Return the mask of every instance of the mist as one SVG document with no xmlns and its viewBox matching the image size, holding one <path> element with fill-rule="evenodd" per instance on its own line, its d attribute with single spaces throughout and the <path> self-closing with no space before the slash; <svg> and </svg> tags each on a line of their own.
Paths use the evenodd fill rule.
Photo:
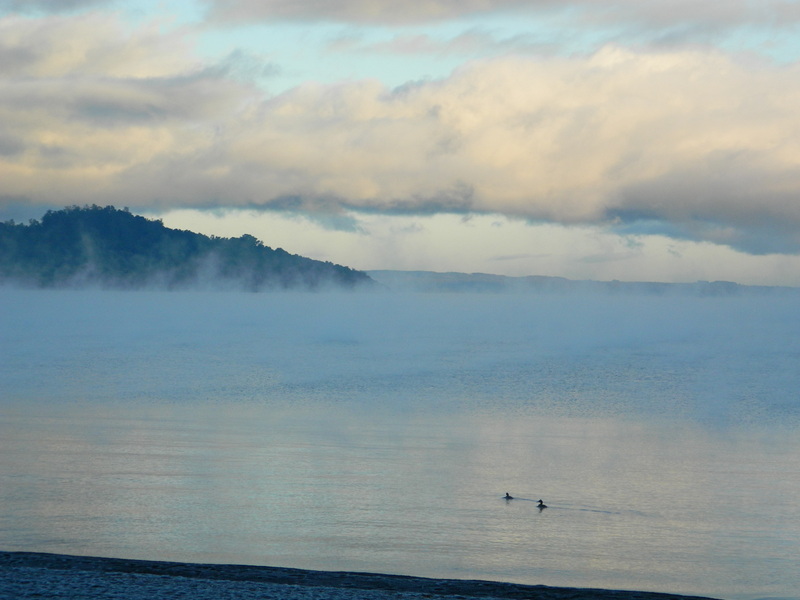
<svg viewBox="0 0 800 600">
<path fill-rule="evenodd" d="M 614 589 L 641 589 L 745 600 L 766 596 L 793 598 L 791 550 L 799 542 L 796 471 L 800 420 L 800 319 L 793 294 L 704 296 L 603 293 L 186 292 L 1 289 L 4 318 L 0 322 L 0 442 L 4 459 L 0 474 L 0 518 L 5 518 L 4 549 L 204 563 L 253 564 Z M 527 499 L 542 497 L 549 507 L 543 515 Z M 503 501 L 505 491 L 522 500 Z"/>
<path fill-rule="evenodd" d="M 414 405 L 429 410 L 479 410 L 482 402 L 503 403 L 515 410 L 622 415 L 638 413 L 721 423 L 799 419 L 794 390 L 800 389 L 800 321 L 793 296 L 708 297 L 589 294 L 240 293 L 200 292 L 27 291 L 6 289 L 1 292 L 6 317 L 2 324 L 2 384 L 4 396 L 22 401 L 219 402 L 315 401 L 356 403 L 365 410 L 407 410 Z"/>
</svg>

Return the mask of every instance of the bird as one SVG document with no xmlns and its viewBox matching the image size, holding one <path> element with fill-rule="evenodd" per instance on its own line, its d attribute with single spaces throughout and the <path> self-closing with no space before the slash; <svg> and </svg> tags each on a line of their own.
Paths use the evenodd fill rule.
<svg viewBox="0 0 800 600">
<path fill-rule="evenodd" d="M 538 501 L 538 507 L 540 511 L 548 507 L 546 506 L 540 498 Z"/>
<path fill-rule="evenodd" d="M 507 500 L 511 500 L 514 499 L 507 491 L 506 494 L 504 498 Z"/>
</svg>

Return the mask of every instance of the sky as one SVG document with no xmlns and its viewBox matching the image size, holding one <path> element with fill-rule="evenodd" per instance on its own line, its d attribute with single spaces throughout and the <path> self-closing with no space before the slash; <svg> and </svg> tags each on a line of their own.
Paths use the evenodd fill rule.
<svg viewBox="0 0 800 600">
<path fill-rule="evenodd" d="M 250 233 L 275 248 L 360 269 L 400 269 L 560 276 L 574 279 L 667 281 L 725 280 L 748 284 L 800 285 L 800 0 L 263 0 L 0 0 L 0 220 L 25 221 L 69 205 L 114 205 L 182 229 L 229 237 Z"/>
</svg>

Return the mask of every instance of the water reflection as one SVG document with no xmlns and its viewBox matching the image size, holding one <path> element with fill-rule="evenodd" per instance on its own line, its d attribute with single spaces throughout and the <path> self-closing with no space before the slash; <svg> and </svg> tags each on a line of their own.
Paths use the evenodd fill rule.
<svg viewBox="0 0 800 600">
<path fill-rule="evenodd" d="M 6 548 L 181 560 L 273 564 L 308 568 L 389 571 L 431 576 L 476 577 L 545 584 L 658 589 L 732 597 L 742 591 L 775 588 L 771 573 L 791 566 L 786 551 L 797 545 L 798 442 L 743 434 L 720 437 L 698 428 L 665 428 L 609 420 L 477 415 L 418 416 L 355 413 L 324 405 L 276 412 L 269 406 L 148 407 L 147 414 L 135 419 L 127 407 L 108 408 L 100 415 L 91 404 L 38 417 L 18 408 L 5 420 L 2 435 L 5 464 L 3 493 Z M 535 499 L 547 497 L 548 510 L 539 512 Z M 513 490 L 514 502 L 503 500 L 504 489 Z"/>
<path fill-rule="evenodd" d="M 597 300 L 488 297 L 356 297 L 191 295 L 191 307 L 182 295 L 20 295 L 4 296 L 21 320 L 3 322 L 0 368 L 0 523 L 3 548 L 154 559 L 262 564 L 308 568 L 390 572 L 439 577 L 480 578 L 557 585 L 659 590 L 735 598 L 794 595 L 792 557 L 800 553 L 800 438 L 797 434 L 800 332 L 796 307 L 778 300 L 766 310 L 745 300 L 707 304 L 697 299 Z M 732 324 L 747 322 L 747 340 Z M 664 314 L 682 317 L 664 325 Z"/>
</svg>

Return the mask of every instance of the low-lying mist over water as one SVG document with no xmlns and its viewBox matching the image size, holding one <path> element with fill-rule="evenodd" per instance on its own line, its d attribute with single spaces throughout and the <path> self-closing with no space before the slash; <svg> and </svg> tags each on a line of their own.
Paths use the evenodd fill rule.
<svg viewBox="0 0 800 600">
<path fill-rule="evenodd" d="M 793 558 L 800 553 L 800 398 L 800 313 L 794 296 L 709 297 L 587 294 L 242 293 L 34 291 L 0 290 L 4 317 L 0 325 L 0 516 L 2 549 L 172 560 L 238 563 L 514 581 L 539 584 L 653 590 L 731 598 L 796 597 Z M 550 507 L 540 513 L 534 501 L 541 497 Z"/>
</svg>

